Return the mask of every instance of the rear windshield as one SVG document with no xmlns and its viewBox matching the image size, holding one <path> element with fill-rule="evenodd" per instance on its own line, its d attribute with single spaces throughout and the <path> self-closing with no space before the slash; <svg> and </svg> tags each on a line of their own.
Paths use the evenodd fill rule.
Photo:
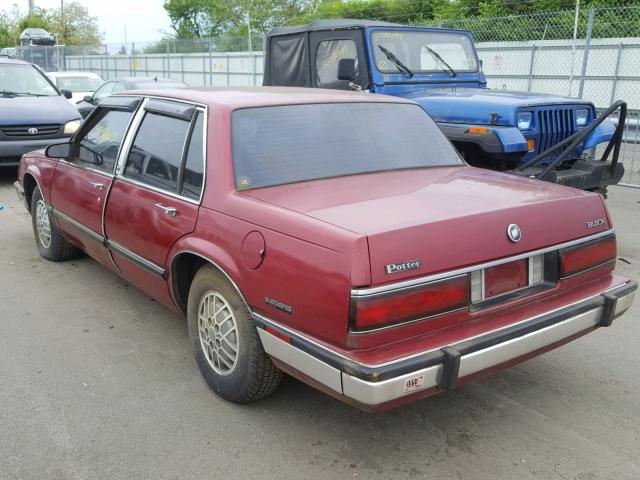
<svg viewBox="0 0 640 480">
<path fill-rule="evenodd" d="M 456 151 L 428 115 L 417 105 L 393 103 L 336 103 L 280 106 L 242 109 L 235 111 L 232 118 L 233 158 L 236 188 L 242 190 L 327 178 L 391 170 L 459 165 L 463 164 Z"/>
</svg>

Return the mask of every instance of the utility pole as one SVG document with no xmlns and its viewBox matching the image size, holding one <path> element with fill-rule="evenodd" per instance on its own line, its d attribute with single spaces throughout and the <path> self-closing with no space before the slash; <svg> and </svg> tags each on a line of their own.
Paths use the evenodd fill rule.
<svg viewBox="0 0 640 480">
<path fill-rule="evenodd" d="M 251 27 L 250 10 L 248 7 L 247 12 L 247 16 L 248 36 L 248 45 L 249 51 L 251 54 L 252 50 L 252 44 Z"/>
<path fill-rule="evenodd" d="M 63 44 L 66 44 L 67 36 L 64 13 L 64 0 L 60 0 L 60 5 L 61 25 L 61 29 Z"/>
<path fill-rule="evenodd" d="M 35 6 L 34 4 L 34 0 L 29 0 L 28 3 L 29 14 L 32 14 L 34 10 Z"/>
<path fill-rule="evenodd" d="M 569 89 L 568 96 L 571 96 L 574 73 L 575 60 L 577 36 L 580 12 L 580 0 L 576 0 L 573 37 L 571 57 L 571 67 L 569 83 Z"/>
</svg>

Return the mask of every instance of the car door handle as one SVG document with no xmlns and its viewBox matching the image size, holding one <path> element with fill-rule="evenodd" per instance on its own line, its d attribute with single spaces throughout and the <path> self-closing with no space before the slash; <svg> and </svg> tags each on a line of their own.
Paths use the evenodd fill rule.
<svg viewBox="0 0 640 480">
<path fill-rule="evenodd" d="M 103 190 L 104 186 L 104 184 L 96 182 L 93 182 L 89 181 L 89 182 L 93 187 L 94 189 L 99 190 Z"/>
<path fill-rule="evenodd" d="M 165 206 L 160 203 L 158 203 L 154 205 L 159 209 L 163 210 L 166 215 L 173 217 L 175 217 L 177 212 L 176 208 L 172 207 Z"/>
</svg>

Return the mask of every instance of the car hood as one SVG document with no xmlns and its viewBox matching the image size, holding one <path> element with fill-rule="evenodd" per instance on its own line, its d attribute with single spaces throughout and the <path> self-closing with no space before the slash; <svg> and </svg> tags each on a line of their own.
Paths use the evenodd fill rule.
<svg viewBox="0 0 640 480">
<path fill-rule="evenodd" d="M 589 235 L 610 228 L 607 214 L 600 195 L 518 176 L 463 166 L 387 172 L 314 181 L 246 191 L 242 193 L 369 237 L 368 238 L 373 283 L 389 281 L 384 272 L 384 265 L 411 260 L 423 260 L 421 270 L 394 275 L 394 280 L 416 274 L 423 275 L 488 261 L 546 247 Z M 522 241 L 513 244 L 507 237 L 507 226 L 513 222 L 522 229 Z M 587 221 L 605 218 L 605 226 L 587 230 Z"/>
<path fill-rule="evenodd" d="M 499 115 L 494 124 L 499 125 L 515 125 L 515 113 L 518 109 L 531 106 L 562 105 L 592 105 L 588 102 L 563 96 L 481 88 L 466 88 L 462 89 L 429 89 L 414 91 L 402 96 L 415 101 L 425 108 L 434 120 L 441 122 L 490 124 L 493 112 Z"/>
<path fill-rule="evenodd" d="M 11 97 L 4 97 L 0 96 L 0 125 L 30 125 L 53 124 L 63 124 L 68 121 L 80 118 L 80 114 L 77 110 L 67 99 L 62 96 L 34 97 L 25 97 L 21 96 Z"/>
</svg>

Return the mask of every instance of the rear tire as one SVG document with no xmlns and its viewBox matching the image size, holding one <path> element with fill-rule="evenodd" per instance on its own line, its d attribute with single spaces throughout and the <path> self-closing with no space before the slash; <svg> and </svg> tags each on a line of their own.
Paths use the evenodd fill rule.
<svg viewBox="0 0 640 480">
<path fill-rule="evenodd" d="M 273 363 L 262 347 L 255 324 L 247 307 L 238 293 L 225 276 L 212 266 L 206 264 L 196 273 L 189 292 L 187 314 L 189 333 L 195 358 L 202 375 L 211 389 L 221 397 L 234 403 L 247 403 L 265 397 L 274 391 L 281 381 L 282 373 Z"/>
<path fill-rule="evenodd" d="M 39 254 L 44 258 L 53 261 L 63 261 L 75 258 L 80 254 L 79 250 L 68 242 L 59 232 L 56 226 L 51 220 L 51 215 L 48 207 L 44 201 L 40 190 L 37 186 L 32 194 L 31 203 L 31 210 L 32 224 Z"/>
</svg>

